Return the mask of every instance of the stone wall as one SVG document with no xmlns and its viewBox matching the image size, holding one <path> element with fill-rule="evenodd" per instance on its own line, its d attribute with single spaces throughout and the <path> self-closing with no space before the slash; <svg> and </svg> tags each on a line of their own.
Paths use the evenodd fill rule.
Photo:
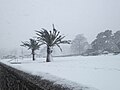
<svg viewBox="0 0 120 90">
<path fill-rule="evenodd" d="M 38 76 L 34 76 L 19 70 L 13 68 L 9 66 L 2 63 L 0 63 L 0 90 L 75 90 L 73 89 L 78 90 L 97 90 L 95 89 L 91 89 L 87 87 L 82 87 L 78 88 L 77 86 L 77 89 L 71 86 L 73 88 L 70 88 L 64 85 L 59 84 L 55 84 L 54 82 L 44 79 L 40 79 L 42 78 Z"/>
</svg>

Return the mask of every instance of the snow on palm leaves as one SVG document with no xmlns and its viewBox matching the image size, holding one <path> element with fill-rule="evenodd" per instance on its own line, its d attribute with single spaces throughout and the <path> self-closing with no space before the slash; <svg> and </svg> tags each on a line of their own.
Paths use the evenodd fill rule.
<svg viewBox="0 0 120 90">
<path fill-rule="evenodd" d="M 45 29 L 43 27 L 41 31 L 36 31 L 38 41 L 43 45 L 44 44 L 46 44 L 47 48 L 47 55 L 46 62 L 51 62 L 52 58 L 51 54 L 52 52 L 52 50 L 54 46 L 58 46 L 60 48 L 61 52 L 62 50 L 59 44 L 70 44 L 70 41 L 68 40 L 62 40 L 66 37 L 64 35 L 60 35 L 60 32 L 55 29 L 54 24 L 53 25 L 53 30 L 52 31 L 48 31 Z"/>
</svg>

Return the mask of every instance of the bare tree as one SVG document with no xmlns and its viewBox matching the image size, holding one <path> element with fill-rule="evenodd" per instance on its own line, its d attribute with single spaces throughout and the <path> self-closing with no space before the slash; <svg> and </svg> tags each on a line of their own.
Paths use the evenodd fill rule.
<svg viewBox="0 0 120 90">
<path fill-rule="evenodd" d="M 71 53 L 74 54 L 80 55 L 81 54 L 85 52 L 89 47 L 89 45 L 86 38 L 82 35 L 84 34 L 78 34 L 72 42 L 71 45 Z"/>
</svg>

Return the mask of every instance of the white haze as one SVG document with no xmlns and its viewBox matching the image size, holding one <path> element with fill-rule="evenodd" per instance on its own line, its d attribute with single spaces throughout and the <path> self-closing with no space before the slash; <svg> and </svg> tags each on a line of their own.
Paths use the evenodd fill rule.
<svg viewBox="0 0 120 90">
<path fill-rule="evenodd" d="M 114 31 L 120 30 L 120 0 L 0 0 L 0 48 L 8 48 L 6 49 L 12 48 L 16 48 L 20 47 L 21 41 L 25 41 L 29 39 L 31 37 L 35 36 L 35 31 L 33 30 L 39 30 L 44 27 L 45 28 L 50 30 L 52 27 L 51 25 L 54 23 L 57 29 L 61 31 L 61 33 L 66 35 L 66 39 L 72 39 L 78 34 L 84 34 L 87 38 L 89 42 L 90 42 L 95 39 L 96 36 L 99 32 L 104 31 L 107 29 L 110 29 Z"/>
</svg>

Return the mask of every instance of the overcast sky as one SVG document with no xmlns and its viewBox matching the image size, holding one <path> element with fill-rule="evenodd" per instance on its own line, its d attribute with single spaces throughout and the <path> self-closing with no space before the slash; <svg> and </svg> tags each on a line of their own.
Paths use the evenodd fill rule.
<svg viewBox="0 0 120 90">
<path fill-rule="evenodd" d="M 51 24 L 55 23 L 56 29 L 60 30 L 62 34 L 65 34 L 67 39 L 72 39 L 78 34 L 83 34 L 87 38 L 89 42 L 93 41 L 98 33 L 107 30 L 105 29 L 110 29 L 114 31 L 120 30 L 120 0 L 0 0 L 0 48 L 12 48 L 19 47 L 21 43 L 21 41 L 25 41 L 29 39 L 31 37 L 35 36 L 35 31 L 33 30 L 39 30 L 44 27 L 45 28 L 49 30 L 52 28 Z"/>
</svg>

